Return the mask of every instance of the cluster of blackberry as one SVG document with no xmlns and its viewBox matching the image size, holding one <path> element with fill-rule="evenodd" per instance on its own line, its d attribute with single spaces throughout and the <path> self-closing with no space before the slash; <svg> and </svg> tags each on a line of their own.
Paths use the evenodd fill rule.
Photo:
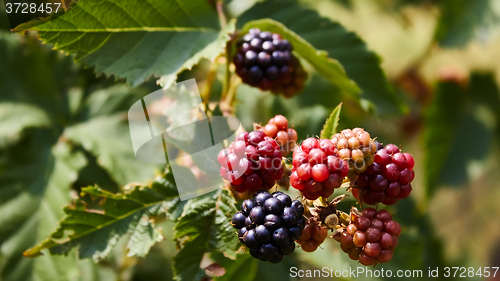
<svg viewBox="0 0 500 281">
<path fill-rule="evenodd" d="M 268 136 L 275 139 L 280 146 L 283 157 L 286 157 L 295 147 L 298 138 L 297 133 L 293 128 L 288 128 L 288 120 L 282 115 L 276 115 L 275 117 L 271 118 L 267 124 L 260 129 Z"/>
<path fill-rule="evenodd" d="M 344 179 L 347 175 L 349 171 L 349 167 L 346 161 L 339 158 L 337 151 L 332 141 L 325 139 L 319 140 L 315 138 L 307 138 L 293 153 L 293 166 L 292 173 L 290 177 L 290 182 L 293 187 L 301 191 L 305 198 L 311 200 L 315 200 L 320 196 L 327 198 L 332 195 L 335 189 L 340 187 Z"/>
<path fill-rule="evenodd" d="M 365 171 L 373 162 L 373 154 L 377 151 L 377 147 L 374 141 L 370 138 L 370 134 L 361 128 L 355 128 L 353 129 L 345 129 L 336 134 L 332 138 L 332 142 L 338 151 L 339 157 L 347 161 L 348 161 L 351 171 L 355 172 L 356 174 Z"/>
<path fill-rule="evenodd" d="M 263 261 L 269 261 L 273 263 L 277 263 L 281 261 L 285 255 L 291 254 L 295 249 L 295 245 L 294 241 L 300 238 L 303 232 L 306 221 L 304 215 L 304 207 L 300 201 L 292 201 L 290 197 L 284 193 L 280 192 L 275 192 L 272 194 L 266 191 L 259 191 L 254 195 L 253 199 L 244 200 L 241 206 L 241 211 L 236 213 L 233 217 L 231 223 L 238 231 L 238 236 L 241 242 L 250 249 L 249 251 L 252 256 Z"/>
<path fill-rule="evenodd" d="M 351 179 L 351 189 L 354 197 L 362 203 L 373 205 L 379 203 L 391 205 L 400 199 L 406 198 L 411 193 L 411 182 L 414 177 L 414 159 L 410 154 L 401 152 L 395 145 L 391 144 L 384 147 L 371 138 L 370 134 L 360 128 L 343 130 L 329 139 L 308 138 L 297 146 L 297 132 L 288 126 L 288 121 L 283 115 L 277 115 L 264 126 L 249 133 L 241 133 L 231 145 L 220 153 L 218 158 L 223 178 L 231 182 L 233 191 L 255 193 L 252 199 L 243 200 L 241 211 L 235 214 L 232 220 L 232 225 L 237 228 L 240 241 L 249 248 L 250 255 L 258 259 L 275 263 L 280 262 L 284 256 L 293 252 L 295 248 L 295 240 L 305 252 L 313 252 L 321 245 L 328 235 L 328 229 L 336 229 L 334 237 L 351 259 L 357 260 L 364 265 L 373 265 L 391 260 L 401 231 L 399 224 L 392 220 L 392 215 L 386 210 L 378 211 L 372 208 L 365 208 L 361 213 L 352 211 L 350 215 L 337 211 L 335 206 L 343 197 L 339 196 L 326 206 L 316 206 L 307 212 L 308 220 L 303 216 L 305 208 L 300 201 L 292 201 L 289 196 L 279 191 L 272 194 L 262 189 L 268 189 L 275 185 L 276 181 L 283 178 L 284 170 L 282 159 L 294 148 L 292 158 L 292 171 L 289 177 L 289 183 L 296 189 L 300 191 L 305 199 L 314 200 L 320 197 L 326 199 L 332 195 L 335 189 L 340 187 L 346 178 Z"/>
<path fill-rule="evenodd" d="M 359 216 L 354 215 L 354 218 L 349 225 L 342 231 L 333 237 L 339 242 L 343 251 L 348 254 L 351 259 L 358 260 L 362 264 L 367 266 L 390 261 L 393 256 L 393 252 L 398 243 L 398 238 L 401 232 L 400 224 L 392 220 L 392 215 L 386 210 L 378 211 L 372 208 L 365 208 Z"/>
<path fill-rule="evenodd" d="M 411 184 L 415 175 L 413 168 L 415 163 L 411 154 L 407 153 L 401 153 L 398 147 L 394 144 L 390 144 L 377 151 L 374 157 L 374 163 L 368 167 L 366 171 L 360 174 L 352 190 L 353 195 L 356 199 L 360 200 L 369 205 L 374 205 L 381 202 L 386 205 L 391 205 L 401 199 L 407 198 L 412 190 Z"/>
<path fill-rule="evenodd" d="M 237 42 L 237 52 L 233 59 L 233 62 L 236 68 L 236 73 L 240 76 L 244 83 L 260 88 L 262 90 L 269 90 L 273 93 L 282 94 L 286 97 L 290 97 L 300 92 L 304 87 L 305 82 L 307 78 L 307 74 L 302 67 L 299 60 L 292 53 L 293 48 L 289 41 L 285 39 L 284 40 L 281 35 L 253 28 Z"/>
<path fill-rule="evenodd" d="M 257 130 L 249 133 L 245 132 L 238 135 L 235 141 L 226 149 L 221 150 L 218 156 L 218 161 L 221 166 L 220 171 L 221 176 L 226 180 L 230 182 L 233 190 L 240 193 L 247 191 L 254 192 L 263 189 L 269 189 L 275 185 L 276 180 L 280 180 L 283 176 L 284 170 L 280 148 L 275 140 L 267 136 L 261 131 Z"/>
</svg>

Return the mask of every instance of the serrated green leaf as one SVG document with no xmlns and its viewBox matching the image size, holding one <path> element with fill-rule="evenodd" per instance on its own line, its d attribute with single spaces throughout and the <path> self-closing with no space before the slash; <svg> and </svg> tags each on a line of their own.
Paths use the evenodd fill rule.
<svg viewBox="0 0 500 281">
<path fill-rule="evenodd" d="M 354 81 L 351 80 L 346 74 L 343 67 L 337 60 L 328 57 L 328 52 L 317 50 L 309 43 L 281 23 L 270 19 L 263 19 L 261 20 L 257 20 L 246 23 L 242 30 L 244 32 L 248 32 L 251 28 L 255 28 L 280 34 L 283 38 L 288 40 L 294 47 L 294 51 L 309 62 L 313 67 L 339 89 L 341 93 L 354 97 L 358 97 L 360 90 Z"/>
<path fill-rule="evenodd" d="M 55 49 L 74 54 L 77 62 L 94 67 L 96 72 L 123 78 L 133 85 L 140 84 L 152 76 L 161 77 L 165 84 L 175 81 L 177 73 L 196 64 L 203 57 L 214 59 L 222 51 L 221 47 L 228 39 L 227 30 L 221 31 L 219 21 L 216 13 L 205 0 L 182 1 L 178 0 L 152 0 L 148 1 L 120 0 L 81 0 L 71 10 L 56 18 L 38 25 L 29 24 L 17 26 L 14 30 L 18 32 L 30 29 L 38 31 L 40 39 L 47 43 L 54 45 Z"/>
<path fill-rule="evenodd" d="M 205 270 L 200 267 L 204 254 L 210 252 L 215 251 L 219 251 L 230 257 L 235 258 L 239 243 L 235 230 L 229 223 L 233 214 L 237 211 L 234 205 L 234 199 L 227 190 L 221 189 L 202 196 L 191 199 L 184 205 L 184 210 L 175 227 L 176 232 L 174 239 L 182 243 L 182 248 L 174 258 L 175 280 L 200 280 L 206 276 Z"/>
<path fill-rule="evenodd" d="M 468 166 L 471 161 L 482 162 L 487 155 L 494 136 L 494 132 L 498 127 L 496 119 L 498 108 L 494 109 L 500 104 L 500 94 L 492 76 L 483 74 L 473 74 L 467 89 L 453 81 L 438 83 L 433 100 L 426 111 L 424 136 L 425 158 L 423 166 L 425 170 L 426 196 L 432 195 L 438 187 L 444 185 L 459 186 L 466 182 L 469 178 Z"/>
<path fill-rule="evenodd" d="M 130 254 L 145 255 L 151 246 L 159 239 L 158 233 L 153 230 L 149 217 L 154 216 L 162 211 L 161 207 L 163 202 L 178 196 L 174 180 L 171 173 L 168 169 L 164 176 L 158 179 L 149 186 L 143 185 L 135 186 L 121 194 L 113 194 L 92 186 L 82 189 L 83 193 L 102 200 L 101 206 L 102 210 L 87 209 L 84 203 L 77 200 L 74 205 L 65 208 L 66 217 L 61 221 L 58 229 L 50 235 L 48 239 L 35 247 L 26 251 L 24 255 L 28 257 L 34 257 L 41 254 L 41 250 L 48 249 L 52 255 L 67 255 L 72 248 L 77 248 L 80 259 L 91 257 L 95 260 L 99 260 L 107 256 L 119 239 L 127 234 L 131 235 L 128 245 Z"/>
<path fill-rule="evenodd" d="M 127 248 L 129 249 L 128 256 L 136 256 L 145 257 L 146 255 L 154 244 L 164 239 L 164 238 L 159 229 L 155 229 L 151 223 L 146 219 L 141 219 L 136 226 L 131 235 Z M 153 213 L 159 213 L 159 210 L 153 210 L 152 214 Z M 162 207 L 160 204 L 155 207 L 159 209 Z"/>
<path fill-rule="evenodd" d="M 269 18 L 278 21 L 297 34 L 317 49 L 328 51 L 328 57 L 338 60 L 344 68 L 347 74 L 362 90 L 361 99 L 366 103 L 373 105 L 376 113 L 381 114 L 400 114 L 408 111 L 407 107 L 396 94 L 389 84 L 380 66 L 380 59 L 376 54 L 369 50 L 367 46 L 356 34 L 345 29 L 341 24 L 322 17 L 314 10 L 303 7 L 293 0 L 272 0 L 258 3 L 241 15 L 238 19 L 238 27 L 244 26 L 247 22 L 258 19 Z M 330 89 L 334 94 L 337 89 Z"/>
<path fill-rule="evenodd" d="M 331 139 L 332 136 L 335 135 L 339 120 L 342 104 L 341 102 L 332 112 L 330 116 L 325 123 L 322 131 L 321 132 L 320 138 L 323 139 Z"/>
</svg>

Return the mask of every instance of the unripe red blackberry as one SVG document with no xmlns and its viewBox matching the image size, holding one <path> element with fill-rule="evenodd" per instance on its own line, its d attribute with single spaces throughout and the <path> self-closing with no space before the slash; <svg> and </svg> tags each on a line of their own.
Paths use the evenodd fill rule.
<svg viewBox="0 0 500 281">
<path fill-rule="evenodd" d="M 327 198 L 333 194 L 335 188 L 340 187 L 349 170 L 349 166 L 345 160 L 339 158 L 337 151 L 332 141 L 325 139 L 319 140 L 315 138 L 307 138 L 293 153 L 293 166 L 292 173 L 290 177 L 290 182 L 293 187 L 301 191 L 305 198 L 311 200 L 315 200 L 320 196 Z"/>
<path fill-rule="evenodd" d="M 354 197 L 359 200 L 362 199 L 363 203 L 370 205 L 374 205 L 381 202 L 386 205 L 391 205 L 401 199 L 408 197 L 412 190 L 411 183 L 415 176 L 414 169 L 414 160 L 411 154 L 407 153 L 401 153 L 398 147 L 392 144 L 388 144 L 382 149 L 378 150 L 374 156 L 374 162 L 366 171 L 360 174 L 352 190 Z"/>
<path fill-rule="evenodd" d="M 259 191 L 250 199 L 244 200 L 241 206 L 241 211 L 237 212 L 233 217 L 231 223 L 238 230 L 237 234 L 241 242 L 248 247 L 251 255 L 255 258 L 273 263 L 277 263 L 281 261 L 285 255 L 289 255 L 294 251 L 295 247 L 294 241 L 301 237 L 306 221 L 303 215 L 304 211 L 304 207 L 301 202 L 296 200 L 292 201 L 288 195 L 282 192 L 275 192 L 272 194 L 266 191 Z"/>
<path fill-rule="evenodd" d="M 297 132 L 292 128 L 288 128 L 288 120 L 282 115 L 277 115 L 270 119 L 268 123 L 264 126 L 260 128 L 266 135 L 276 140 L 276 141 L 280 146 L 283 157 L 286 157 L 295 147 L 297 140 Z"/>
<path fill-rule="evenodd" d="M 257 130 L 249 133 L 245 132 L 238 135 L 235 141 L 226 149 L 221 150 L 218 156 L 218 162 L 221 164 L 220 173 L 225 180 L 230 182 L 233 190 L 240 193 L 248 191 L 253 193 L 262 189 L 269 189 L 275 185 L 276 181 L 282 179 L 284 172 L 284 168 L 282 164 L 282 158 L 280 148 L 274 139 L 266 136 L 264 132 Z"/>
<path fill-rule="evenodd" d="M 262 90 L 269 90 L 273 93 L 278 94 L 282 94 L 286 97 L 290 97 L 301 91 L 307 78 L 307 74 L 302 67 L 299 60 L 292 53 L 293 48 L 289 41 L 281 37 L 281 35 L 265 31 L 264 32 L 256 28 L 249 30 L 249 34 L 245 34 L 237 44 L 237 52 L 233 59 L 233 62 L 236 68 L 236 73 L 240 76 L 244 83 L 260 88 Z"/>
<path fill-rule="evenodd" d="M 328 235 L 328 228 L 321 226 L 320 223 L 308 220 L 300 238 L 297 242 L 301 245 L 302 250 L 306 252 L 314 252 L 324 241 Z"/>
<path fill-rule="evenodd" d="M 334 238 L 340 242 L 342 250 L 349 255 L 352 260 L 359 260 L 360 263 L 367 266 L 390 261 L 392 259 L 394 250 L 398 243 L 398 238 L 401 232 L 401 229 L 398 223 L 392 220 L 392 215 L 386 210 L 378 211 L 372 208 L 365 208 L 360 216 L 351 214 L 352 220 L 346 228 Z"/>
<path fill-rule="evenodd" d="M 377 146 L 374 141 L 370 138 L 370 134 L 361 128 L 355 128 L 353 129 L 347 129 L 343 130 L 332 137 L 332 142 L 338 151 L 340 157 L 348 162 L 351 173 L 357 174 L 366 170 L 373 162 L 373 155 L 377 150 Z"/>
</svg>

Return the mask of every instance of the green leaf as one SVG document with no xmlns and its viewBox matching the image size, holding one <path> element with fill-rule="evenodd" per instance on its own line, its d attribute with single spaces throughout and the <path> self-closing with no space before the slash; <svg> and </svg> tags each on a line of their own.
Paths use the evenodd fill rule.
<svg viewBox="0 0 500 281">
<path fill-rule="evenodd" d="M 0 136 L 0 147 L 4 147 L 8 144 L 15 143 L 21 139 L 21 134 L 25 129 L 37 127 L 49 127 L 52 123 L 46 112 L 36 106 L 28 104 L 7 102 L 0 102 L 0 132 L 3 132 Z"/>
<path fill-rule="evenodd" d="M 238 27 L 244 26 L 247 22 L 258 19 L 269 18 L 278 21 L 297 34 L 317 49 L 328 51 L 328 57 L 338 60 L 344 68 L 347 74 L 362 90 L 361 98 L 363 105 L 374 105 L 375 112 L 379 114 L 400 114 L 408 111 L 407 107 L 396 94 L 390 86 L 380 66 L 380 59 L 376 54 L 369 50 L 367 46 L 356 34 L 345 29 L 341 24 L 322 17 L 314 10 L 302 7 L 296 1 L 290 0 L 281 1 L 273 0 L 257 3 L 238 18 Z M 330 92 L 335 93 L 336 89 L 330 89 Z"/>
<path fill-rule="evenodd" d="M 320 138 L 323 139 L 329 139 L 334 135 L 336 134 L 336 130 L 338 125 L 342 104 L 341 102 L 332 112 L 330 116 L 325 123 L 322 131 L 321 132 Z"/>
<path fill-rule="evenodd" d="M 113 179 L 121 185 L 124 185 L 130 182 L 139 182 L 144 181 L 151 177 L 152 172 L 158 165 L 143 163 L 136 159 L 130 140 L 130 135 L 129 128 L 124 116 L 120 115 L 113 115 L 111 116 L 104 116 L 91 119 L 89 121 L 73 125 L 65 130 L 63 136 L 75 144 L 81 145 L 84 149 L 95 155 L 99 164 L 111 175 Z"/>
<path fill-rule="evenodd" d="M 128 111 L 132 104 L 148 94 L 143 88 L 131 88 L 123 84 L 119 84 L 107 88 L 94 91 L 84 102 L 80 104 L 84 113 L 83 120 L 87 120 L 95 117 L 112 115 L 116 113 Z"/>
<path fill-rule="evenodd" d="M 65 208 L 66 217 L 61 221 L 58 229 L 50 235 L 48 239 L 33 248 L 26 251 L 24 255 L 28 257 L 34 257 L 40 255 L 42 250 L 47 249 L 54 255 L 67 255 L 72 248 L 77 248 L 80 259 L 91 257 L 95 260 L 99 260 L 107 256 L 113 247 L 122 236 L 129 234 L 130 238 L 128 245 L 129 255 L 137 255 L 144 256 L 152 245 L 160 239 L 160 234 L 152 227 L 149 217 L 157 215 L 162 211 L 162 203 L 167 200 L 172 199 L 178 196 L 177 190 L 171 173 L 168 169 L 164 176 L 157 179 L 150 185 L 140 185 L 132 186 L 131 189 L 119 194 L 110 193 L 95 187 L 82 188 L 82 195 L 87 195 L 102 200 L 101 206 L 102 210 L 88 209 L 82 201 L 76 201 L 74 205 Z"/>
<path fill-rule="evenodd" d="M 242 31 L 247 32 L 252 28 L 257 28 L 275 33 L 281 34 L 283 38 L 288 40 L 294 47 L 294 51 L 309 62 L 313 67 L 339 89 L 343 94 L 353 96 L 358 96 L 360 90 L 354 81 L 350 80 L 346 74 L 341 64 L 336 60 L 328 57 L 328 53 L 324 51 L 318 51 L 313 46 L 298 35 L 279 22 L 269 19 L 263 19 L 261 20 L 257 20 L 246 23 Z"/>
<path fill-rule="evenodd" d="M 251 281 L 296 280 L 290 276 L 290 269 L 293 267 L 299 267 L 296 258 L 300 249 L 296 249 L 290 256 L 285 256 L 283 261 L 277 264 L 273 264 L 269 262 L 264 262 L 254 258 L 248 253 L 238 255 L 236 260 L 229 259 L 218 253 L 214 253 L 211 257 L 214 261 L 218 262 L 227 272 L 222 276 L 213 279 L 220 281 L 232 280 Z"/>
<path fill-rule="evenodd" d="M 72 74 L 71 67 L 71 60 L 57 53 L 42 45 L 36 38 L 29 36 L 22 36 L 1 31 L 0 32 L 0 75 L 1 94 L 0 99 L 3 102 L 18 102 L 24 105 L 29 105 L 36 106 L 46 111 L 46 115 L 57 118 L 64 115 L 64 104 L 65 100 L 59 96 L 63 88 L 69 86 L 65 84 L 68 79 L 61 79 Z M 15 118 L 30 118 L 21 116 L 25 111 L 18 111 Z M 40 117 L 40 113 L 35 113 Z"/>
<path fill-rule="evenodd" d="M 68 279 L 75 274 L 79 275 L 79 270 L 74 256 L 63 259 L 48 257 L 43 257 L 36 261 L 24 259 L 21 254 L 27 248 L 48 235 L 57 224 L 58 220 L 63 217 L 62 207 L 70 200 L 69 188 L 76 179 L 78 172 L 85 164 L 85 158 L 81 153 L 73 152 L 66 143 L 59 143 L 51 149 L 52 144 L 55 140 L 53 135 L 45 131 L 37 131 L 29 135 L 27 140 L 0 152 L 7 161 L 0 163 L 0 209 L 2 215 L 0 219 L 0 252 L 3 260 L 0 264 L 0 276 L 6 280 L 53 280 L 53 276 L 59 276 L 63 279 Z"/>
<path fill-rule="evenodd" d="M 174 258 L 175 280 L 200 280 L 206 276 L 205 270 L 200 267 L 202 261 L 205 253 L 216 251 L 223 252 L 225 255 L 234 259 L 236 256 L 236 251 L 240 245 L 235 230 L 230 224 L 231 219 L 233 214 L 237 211 L 234 205 L 234 199 L 227 190 L 221 189 L 208 194 L 191 199 L 184 205 L 184 210 L 175 227 L 176 233 L 174 238 L 180 243 L 182 243 L 182 248 Z"/>
<path fill-rule="evenodd" d="M 494 138 L 494 131 L 498 129 L 498 106 L 500 102 L 500 94 L 493 77 L 489 74 L 473 74 L 470 79 L 470 87 L 466 88 L 452 81 L 439 83 L 436 89 L 434 99 L 426 110 L 424 139 L 425 155 L 423 166 L 425 170 L 426 192 L 427 196 L 432 195 L 439 186 L 446 185 L 459 186 L 468 180 L 472 171 L 469 166 L 472 161 L 479 162 L 483 161 L 487 155 Z"/>
<path fill-rule="evenodd" d="M 237 255 L 236 260 L 231 260 L 220 257 L 220 254 L 216 259 L 226 271 L 224 275 L 214 279 L 220 281 L 229 281 L 233 280 L 246 281 L 252 281 L 256 279 L 257 272 L 259 265 L 259 260 L 255 259 L 249 254 Z"/>
<path fill-rule="evenodd" d="M 45 256 L 35 260 L 27 259 L 22 256 L 23 251 L 45 238 L 57 226 L 57 222 L 64 216 L 62 209 L 70 199 L 70 188 L 86 164 L 85 158 L 81 152 L 73 150 L 65 140 L 59 140 L 60 128 L 59 121 L 63 120 L 65 99 L 61 90 L 69 85 L 67 77 L 73 74 L 70 60 L 40 44 L 35 38 L 0 32 L 0 113 L 1 117 L 0 124 L 3 144 L 0 148 L 0 217 L 0 277 L 3 281 L 32 280 L 54 280 L 54 275 L 63 280 L 97 280 L 96 266 L 87 262 L 78 262 L 76 256 L 61 257 Z"/>
<path fill-rule="evenodd" d="M 133 85 L 140 84 L 152 76 L 161 77 L 164 84 L 168 84 L 174 81 L 177 73 L 196 64 L 203 57 L 213 59 L 222 52 L 222 47 L 229 38 L 226 34 L 228 30 L 221 31 L 217 14 L 205 0 L 182 1 L 178 0 L 152 0 L 148 1 L 120 0 L 81 0 L 71 10 L 60 16 L 47 22 L 34 26 L 30 23 L 17 26 L 14 31 L 19 32 L 29 29 L 38 31 L 40 39 L 46 43 L 54 45 L 55 49 L 74 54 L 76 61 L 95 68 L 96 72 L 123 78 Z"/>
<path fill-rule="evenodd" d="M 438 23 L 435 33 L 435 39 L 439 42 L 441 46 L 448 47 L 464 47 L 468 42 L 476 37 L 484 40 L 484 36 L 488 36 L 487 31 L 500 23 L 500 6 L 497 1 L 491 0 L 444 0 L 439 3 L 442 11 Z"/>
</svg>

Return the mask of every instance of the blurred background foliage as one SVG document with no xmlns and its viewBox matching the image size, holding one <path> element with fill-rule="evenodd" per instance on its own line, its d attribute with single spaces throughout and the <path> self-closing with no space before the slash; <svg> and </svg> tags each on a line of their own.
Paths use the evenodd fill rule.
<svg viewBox="0 0 500 281">
<path fill-rule="evenodd" d="M 357 101 L 343 95 L 308 65 L 309 80 L 303 94 L 288 100 L 241 84 L 236 93 L 236 114 L 247 130 L 277 114 L 283 114 L 294 124 L 300 139 L 318 135 L 326 118 L 338 103 L 343 102 L 339 128 L 363 127 L 381 142 L 399 144 L 416 158 L 416 177 L 410 198 L 390 207 L 404 228 L 393 262 L 382 265 L 386 269 L 424 269 L 440 266 L 500 266 L 500 224 L 498 219 L 500 191 L 500 146 L 500 1 L 490 0 L 356 0 L 248 1 L 232 0 L 224 4 L 229 17 L 238 17 L 237 27 L 250 20 L 269 17 L 281 22 L 318 48 L 326 50 L 343 64 L 348 74 L 363 90 L 362 101 Z M 166 240 L 156 244 L 145 258 L 127 258 L 124 242 L 119 242 L 110 257 L 95 264 L 88 260 L 77 260 L 74 251 L 69 257 L 47 256 L 35 259 L 22 258 L 22 252 L 48 236 L 63 216 L 62 207 L 78 195 L 80 188 L 95 184 L 114 193 L 129 182 L 148 182 L 165 167 L 136 162 L 131 146 L 126 116 L 129 106 L 140 98 L 159 88 L 153 79 L 133 89 L 123 81 L 104 77 L 74 63 L 72 58 L 41 44 L 31 32 L 23 36 L 8 32 L 13 26 L 30 19 L 8 16 L 0 5 L 0 280 L 66 280 L 169 280 L 173 278 L 172 257 L 178 252 L 172 238 L 173 222 L 158 220 Z M 289 280 L 289 266 L 315 270 L 324 266 L 344 269 L 357 264 L 343 254 L 335 241 L 327 241 L 314 253 L 296 252 L 279 265 L 270 265 L 240 254 L 235 262 L 216 253 L 209 257 L 227 269 L 221 280 Z M 206 78 L 212 65 L 206 60 L 180 74 L 179 80 L 195 77 L 201 89 L 210 86 L 212 103 L 218 101 L 224 80 L 224 58 L 220 58 L 215 81 L 208 84 Z M 84 198 L 90 205 L 93 198 Z"/>
</svg>

